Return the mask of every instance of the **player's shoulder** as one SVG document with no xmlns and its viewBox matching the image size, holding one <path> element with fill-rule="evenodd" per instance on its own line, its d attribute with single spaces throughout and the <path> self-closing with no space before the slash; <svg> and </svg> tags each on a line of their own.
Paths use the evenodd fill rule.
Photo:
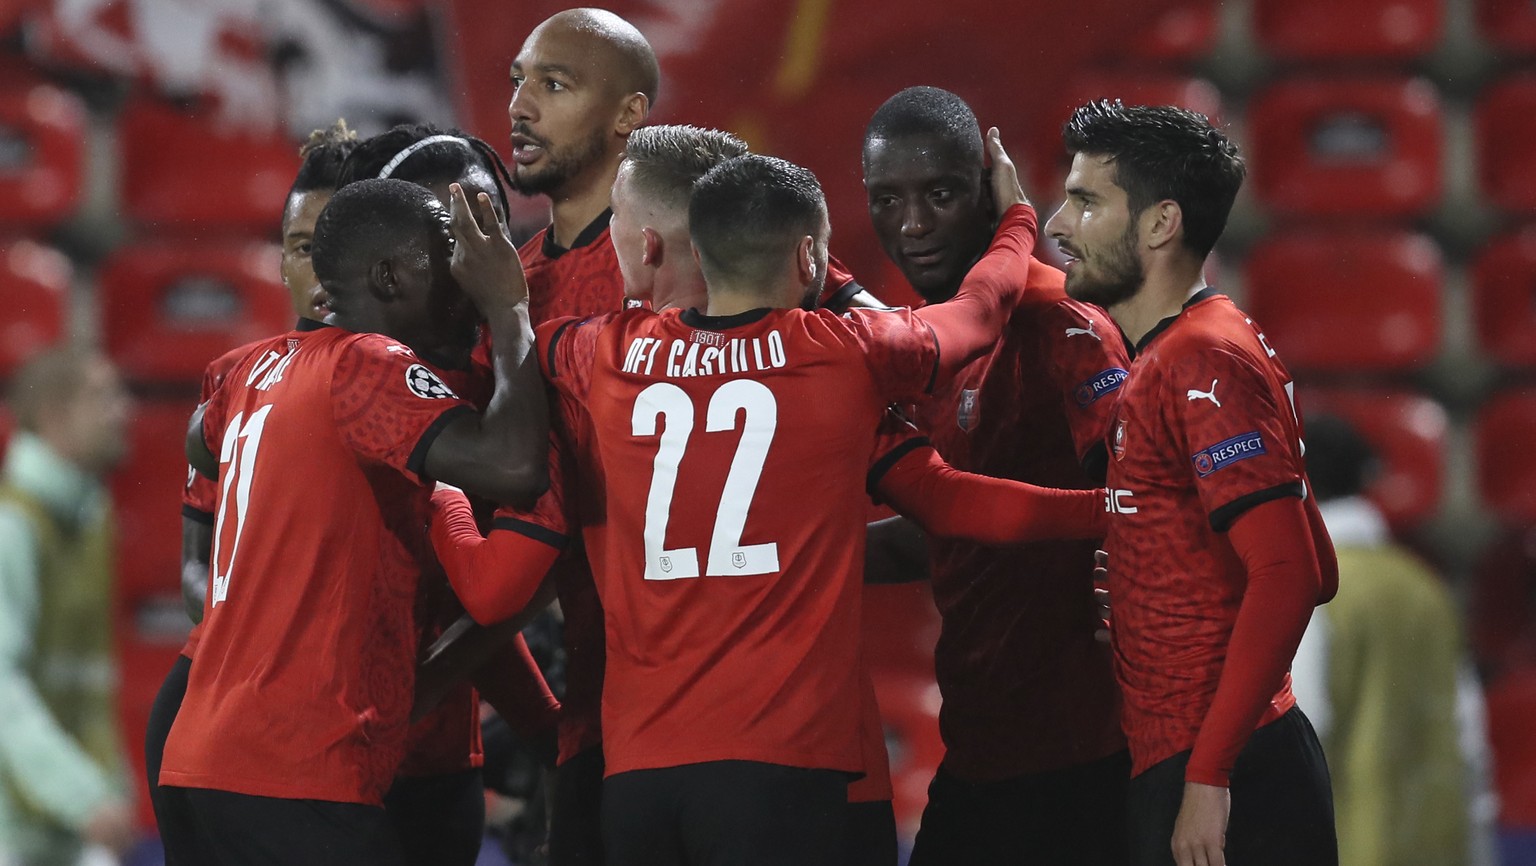
<svg viewBox="0 0 1536 866">
<path fill-rule="evenodd" d="M 1188 307 L 1175 328 L 1170 328 L 1160 354 L 1174 362 L 1170 365 L 1173 369 L 1197 367 L 1239 366 L 1257 370 L 1263 369 L 1273 356 L 1264 344 L 1256 324 L 1225 295 L 1214 294 Z"/>
<path fill-rule="evenodd" d="M 264 350 L 270 345 L 281 339 L 283 335 L 274 336 L 253 341 L 234 348 L 216 358 L 206 366 L 204 374 L 205 380 L 217 384 L 246 357 L 259 350 Z"/>
<path fill-rule="evenodd" d="M 537 265 L 541 265 L 549 260 L 543 251 L 545 240 L 549 231 L 549 225 L 541 229 L 519 247 L 517 251 L 520 262 L 525 269 Z"/>
</svg>

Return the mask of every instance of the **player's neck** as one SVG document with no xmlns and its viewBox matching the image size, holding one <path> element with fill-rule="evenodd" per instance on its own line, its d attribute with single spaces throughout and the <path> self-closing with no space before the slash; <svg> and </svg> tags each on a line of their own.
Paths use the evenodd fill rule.
<svg viewBox="0 0 1536 866">
<path fill-rule="evenodd" d="M 1197 265 L 1193 268 L 1150 269 L 1142 288 L 1130 299 L 1114 306 L 1108 311 L 1131 345 L 1138 345 L 1145 335 L 1165 319 L 1178 315 L 1189 298 L 1205 285 L 1201 268 Z"/>
<path fill-rule="evenodd" d="M 708 289 L 696 267 L 689 267 L 685 273 L 681 267 L 676 271 L 669 272 L 665 269 L 657 275 L 654 285 L 653 308 L 659 311 L 673 308 L 683 310 L 692 308 L 705 309 L 709 306 Z"/>
<path fill-rule="evenodd" d="M 783 291 L 776 287 L 752 287 L 742 288 L 713 286 L 708 290 L 706 314 L 712 317 L 726 317 L 764 308 L 784 308 Z"/>
<path fill-rule="evenodd" d="M 551 194 L 551 230 L 555 243 L 565 249 L 571 248 L 583 231 L 609 207 L 611 190 L 618 162 L 605 160 L 598 166 L 572 179 L 557 192 Z"/>
</svg>

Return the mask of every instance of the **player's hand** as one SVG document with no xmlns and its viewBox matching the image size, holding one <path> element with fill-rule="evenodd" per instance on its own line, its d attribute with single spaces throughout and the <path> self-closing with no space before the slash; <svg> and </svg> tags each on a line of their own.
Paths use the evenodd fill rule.
<svg viewBox="0 0 1536 866">
<path fill-rule="evenodd" d="M 1180 866 L 1225 866 L 1224 853 L 1224 841 L 1230 809 L 1230 793 L 1228 788 L 1186 781 L 1181 808 L 1176 820 L 1171 846 L 1175 862 Z"/>
<path fill-rule="evenodd" d="M 1016 166 L 1003 147 L 998 129 L 993 127 L 988 130 L 985 143 L 990 162 L 989 176 L 993 202 L 996 212 L 995 216 L 999 218 L 1011 207 L 1018 204 L 1031 204 L 1023 191 Z"/>
<path fill-rule="evenodd" d="M 455 242 L 450 264 L 452 275 L 483 313 L 489 315 L 492 310 L 514 306 L 527 298 L 527 286 L 516 249 L 510 241 L 506 229 L 497 216 L 488 195 L 481 192 L 472 207 L 460 184 L 450 184 L 450 229 Z"/>
<path fill-rule="evenodd" d="M 1095 566 L 1093 570 L 1094 593 L 1097 611 L 1098 623 L 1094 636 L 1096 640 L 1102 643 L 1111 643 L 1111 617 L 1110 596 L 1109 591 L 1104 585 L 1107 581 L 1108 552 L 1102 550 L 1095 550 Z"/>
<path fill-rule="evenodd" d="M 104 847 L 119 855 L 130 849 L 138 840 L 132 809 L 125 803 L 120 801 L 108 801 L 97 808 L 88 819 L 82 831 L 85 842 Z"/>
</svg>

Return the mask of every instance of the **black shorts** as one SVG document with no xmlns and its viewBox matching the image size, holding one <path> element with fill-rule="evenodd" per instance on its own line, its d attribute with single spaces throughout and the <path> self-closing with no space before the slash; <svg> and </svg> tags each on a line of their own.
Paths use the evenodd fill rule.
<svg viewBox="0 0 1536 866">
<path fill-rule="evenodd" d="M 625 866 L 840 866 L 847 817 L 847 774 L 829 770 L 799 768 L 747 761 L 721 761 L 621 773 L 605 779 L 602 808 L 604 837 L 608 864 Z"/>
<path fill-rule="evenodd" d="M 952 776 L 941 765 L 934 778 L 909 863 L 913 866 L 984 866 L 1021 863 L 1043 866 L 1122 866 L 1128 862 L 1123 833 L 1127 786 L 1131 764 L 1128 752 L 1121 752 L 1090 763 L 993 782 L 971 783 Z"/>
<path fill-rule="evenodd" d="M 190 806 L 184 795 L 185 789 L 159 787 L 158 779 L 167 739 L 186 693 L 191 659 L 179 655 L 162 684 L 151 707 L 146 733 L 145 752 L 146 779 L 150 798 L 165 853 L 165 866 L 197 866 L 206 861 L 207 855 L 201 850 Z"/>
<path fill-rule="evenodd" d="M 550 804 L 550 824 L 548 845 L 550 866 L 604 866 L 601 808 L 605 762 L 601 746 L 595 746 L 578 753 L 562 764 L 555 771 Z"/>
<path fill-rule="evenodd" d="M 1244 866 L 1338 866 L 1338 857 L 1330 779 L 1322 750 L 1308 718 L 1296 707 L 1279 719 L 1258 729 L 1238 756 L 1230 778 L 1231 808 L 1225 846 L 1226 861 Z M 1128 813 L 1131 846 L 1136 866 L 1172 866 L 1171 836 L 1183 798 L 1184 776 L 1190 753 L 1186 751 L 1160 762 L 1131 781 Z"/>
<path fill-rule="evenodd" d="M 351 803 L 271 798 L 207 789 L 174 789 L 185 795 L 196 821 L 199 840 L 206 857 L 197 866 L 406 866 L 398 840 L 383 808 Z"/>
<path fill-rule="evenodd" d="M 485 790 L 480 770 L 475 768 L 454 773 L 428 776 L 397 778 L 384 798 L 385 812 L 399 839 L 406 863 L 412 866 L 473 866 L 480 852 L 485 829 Z"/>
<path fill-rule="evenodd" d="M 893 806 L 890 800 L 847 803 L 845 811 L 844 846 L 843 863 L 847 866 L 895 866 L 898 856 L 897 833 Z"/>
</svg>

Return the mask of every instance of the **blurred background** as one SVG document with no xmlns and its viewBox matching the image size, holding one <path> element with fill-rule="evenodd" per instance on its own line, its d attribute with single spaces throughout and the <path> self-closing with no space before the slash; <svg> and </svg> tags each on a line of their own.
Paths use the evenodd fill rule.
<svg viewBox="0 0 1536 866">
<path fill-rule="evenodd" d="M 1470 805 L 1495 820 L 1504 863 L 1536 863 L 1536 549 L 1536 4 L 1528 0 L 1050 0 L 1006 4 L 969 0 L 626 0 L 609 6 L 645 32 L 662 60 L 663 84 L 652 120 L 723 127 L 818 172 L 832 207 L 834 251 L 883 299 L 913 301 L 870 233 L 858 168 L 863 126 L 878 104 L 902 87 L 927 83 L 956 91 L 1002 133 L 1042 210 L 1055 209 L 1065 165 L 1058 130 L 1072 106 L 1098 96 L 1193 107 L 1228 125 L 1249 159 L 1250 176 L 1208 278 L 1252 313 L 1297 378 L 1304 413 L 1331 412 L 1355 423 L 1383 461 L 1368 490 L 1398 541 L 1422 555 L 1448 585 L 1484 690 L 1495 800 Z M 178 597 L 180 438 L 205 363 L 238 344 L 287 329 L 291 314 L 278 278 L 277 226 L 302 137 L 342 116 L 366 135 L 407 120 L 456 125 L 507 151 L 508 65 L 530 28 L 563 5 L 545 0 L 0 0 L 0 381 L 38 351 L 68 336 L 99 342 L 127 379 L 135 398 L 128 459 L 110 479 L 119 525 L 112 633 L 120 668 L 120 726 L 138 761 L 149 707 L 189 628 Z M 931 652 L 938 621 L 922 585 L 871 589 L 869 643 L 891 744 L 899 823 L 912 833 L 939 756 Z M 524 237 L 546 222 L 545 201 L 527 198 L 511 217 Z M 141 794 L 144 833 L 154 826 Z"/>
</svg>

